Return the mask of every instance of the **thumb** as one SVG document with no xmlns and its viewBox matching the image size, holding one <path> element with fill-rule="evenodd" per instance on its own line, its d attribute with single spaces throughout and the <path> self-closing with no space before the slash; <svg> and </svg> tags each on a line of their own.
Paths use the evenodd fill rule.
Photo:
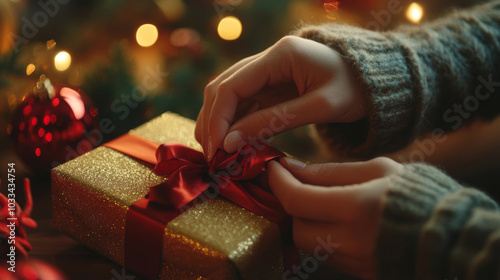
<svg viewBox="0 0 500 280">
<path fill-rule="evenodd" d="M 322 112 L 326 111 L 321 109 L 322 103 L 316 95 L 312 94 L 308 94 L 252 113 L 242 118 L 232 125 L 223 141 L 223 147 L 228 153 L 236 152 L 242 145 L 247 143 L 252 145 L 256 141 L 263 141 L 271 137 L 280 133 L 300 126 L 317 122 L 326 118 Z"/>
<path fill-rule="evenodd" d="M 281 158 L 280 163 L 301 182 L 308 184 L 324 186 L 343 186 L 356 184 L 360 184 L 383 177 L 391 173 L 398 172 L 402 167 L 402 165 L 388 158 L 380 157 L 363 162 L 328 163 L 314 164 L 306 164 L 297 160 L 289 158 Z"/>
</svg>

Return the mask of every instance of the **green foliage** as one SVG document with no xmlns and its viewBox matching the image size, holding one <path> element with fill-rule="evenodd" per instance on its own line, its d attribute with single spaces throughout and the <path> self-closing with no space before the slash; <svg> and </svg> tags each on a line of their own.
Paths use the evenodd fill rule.
<svg viewBox="0 0 500 280">
<path fill-rule="evenodd" d="M 9 86 L 10 84 L 9 76 L 14 75 L 23 75 L 24 73 L 22 68 L 18 66 L 17 62 L 19 57 L 18 53 L 10 53 L 0 57 L 0 89 L 4 88 Z"/>
<path fill-rule="evenodd" d="M 145 122 L 146 120 L 144 113 L 147 106 L 145 100 L 138 101 L 134 98 L 137 89 L 131 72 L 132 68 L 132 64 L 128 57 L 126 47 L 120 43 L 112 47 L 110 53 L 110 61 L 106 62 L 102 61 L 96 62 L 92 69 L 86 73 L 83 85 L 81 87 L 83 91 L 87 93 L 99 111 L 99 119 L 109 119 L 116 128 L 113 132 L 105 136 L 105 141 L 112 139 Z"/>
</svg>

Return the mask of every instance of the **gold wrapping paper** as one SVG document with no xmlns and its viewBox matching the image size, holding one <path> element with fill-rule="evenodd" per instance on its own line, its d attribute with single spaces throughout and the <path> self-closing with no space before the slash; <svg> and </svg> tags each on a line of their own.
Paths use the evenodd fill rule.
<svg viewBox="0 0 500 280">
<path fill-rule="evenodd" d="M 283 269 L 280 236 L 278 226 L 223 198 L 212 198 L 194 206 L 167 224 L 164 237 L 162 258 L 161 279 L 280 279 Z M 99 147 L 52 170 L 53 227 L 77 240 L 82 244 L 123 265 L 124 261 L 124 246 L 126 214 L 130 205 L 147 194 L 149 188 L 160 183 L 165 179 L 151 172 L 152 165 L 130 157 L 106 147 Z M 202 150 L 193 137 L 195 122 L 172 113 L 166 113 L 129 132 L 160 143 L 169 142 L 178 142 L 193 148 Z"/>
</svg>

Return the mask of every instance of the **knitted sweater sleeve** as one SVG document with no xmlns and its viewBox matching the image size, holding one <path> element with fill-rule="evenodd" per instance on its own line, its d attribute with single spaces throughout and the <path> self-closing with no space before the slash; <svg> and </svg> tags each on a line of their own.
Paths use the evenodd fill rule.
<svg viewBox="0 0 500 280">
<path fill-rule="evenodd" d="M 432 22 L 418 26 L 404 26 L 389 32 L 375 32 L 351 26 L 335 24 L 327 24 L 316 26 L 305 26 L 295 31 L 295 35 L 317 41 L 328 45 L 342 55 L 352 67 L 364 89 L 370 110 L 367 118 L 353 123 L 317 124 L 316 127 L 323 140 L 347 153 L 367 157 L 382 153 L 394 151 L 405 146 L 417 136 L 434 128 L 439 127 L 446 131 L 457 129 L 463 124 L 477 116 L 489 118 L 496 114 L 500 109 L 496 103 L 499 94 L 491 94 L 495 91 L 500 91 L 500 22 L 500 1 L 496 0 L 467 10 L 453 12 L 448 16 Z"/>
<path fill-rule="evenodd" d="M 496 202 L 483 193 L 474 188 L 465 188 L 442 172 L 434 167 L 422 164 L 410 164 L 405 166 L 404 171 L 391 177 L 392 184 L 384 210 L 383 221 L 380 225 L 376 251 L 379 268 L 379 279 L 389 280 L 394 279 L 428 279 L 432 280 L 455 279 L 483 280 L 496 279 L 500 276 L 500 210 Z"/>
</svg>

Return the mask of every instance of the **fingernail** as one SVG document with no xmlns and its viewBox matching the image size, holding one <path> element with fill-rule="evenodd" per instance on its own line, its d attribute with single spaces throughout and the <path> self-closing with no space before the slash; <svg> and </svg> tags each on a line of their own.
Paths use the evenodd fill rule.
<svg viewBox="0 0 500 280">
<path fill-rule="evenodd" d="M 238 149 L 239 145 L 243 140 L 241 132 L 237 131 L 232 131 L 225 137 L 223 145 L 226 152 L 231 153 L 236 152 Z"/>
<path fill-rule="evenodd" d="M 301 161 L 290 158 L 285 158 L 287 157 L 283 158 L 282 159 L 283 163 L 290 169 L 302 169 L 306 167 L 307 165 L 307 164 Z"/>
</svg>

